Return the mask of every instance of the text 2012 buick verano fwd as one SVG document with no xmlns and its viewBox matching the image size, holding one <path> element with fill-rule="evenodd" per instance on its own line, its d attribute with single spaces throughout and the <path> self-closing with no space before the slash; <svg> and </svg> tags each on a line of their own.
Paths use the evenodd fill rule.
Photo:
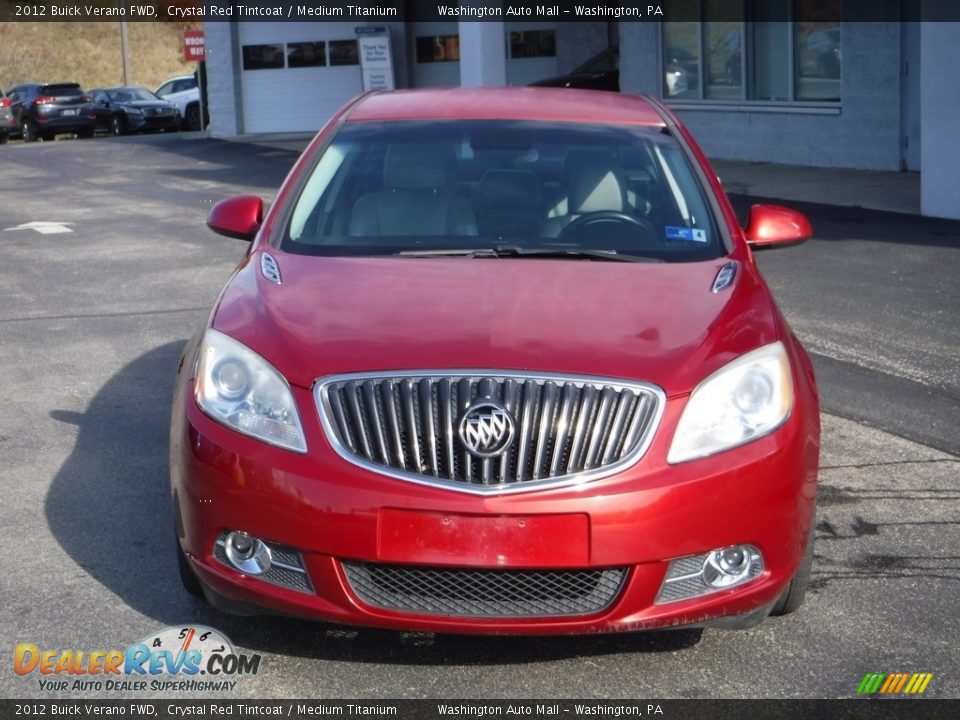
<svg viewBox="0 0 960 720">
<path fill-rule="evenodd" d="M 247 195 L 221 202 L 207 220 L 216 232 L 253 241 L 200 332 L 187 344 L 177 376 L 171 435 L 171 480 L 181 572 L 186 588 L 228 611 L 286 614 L 345 624 L 426 631 L 485 633 L 573 633 L 714 624 L 742 627 L 800 607 L 810 571 L 819 439 L 818 401 L 811 364 L 774 302 L 752 256 L 758 248 L 801 242 L 812 232 L 803 215 L 781 207 L 756 205 L 741 229 L 716 177 L 688 131 L 655 99 L 582 91 L 518 88 L 403 91 L 369 94 L 349 104 L 322 130 L 296 164 L 265 217 L 261 200 Z"/>
</svg>

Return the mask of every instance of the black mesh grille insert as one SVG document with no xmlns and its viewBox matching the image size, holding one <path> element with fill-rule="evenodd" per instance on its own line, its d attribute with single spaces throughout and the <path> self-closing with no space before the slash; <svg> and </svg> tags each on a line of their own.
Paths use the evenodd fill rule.
<svg viewBox="0 0 960 720">
<path fill-rule="evenodd" d="M 351 588 L 362 601 L 369 605 L 385 609 L 458 617 L 541 617 L 585 615 L 601 611 L 610 605 L 619 595 L 626 573 L 626 569 L 546 570 L 495 570 L 383 565 L 344 562 L 343 567 Z"/>
</svg>

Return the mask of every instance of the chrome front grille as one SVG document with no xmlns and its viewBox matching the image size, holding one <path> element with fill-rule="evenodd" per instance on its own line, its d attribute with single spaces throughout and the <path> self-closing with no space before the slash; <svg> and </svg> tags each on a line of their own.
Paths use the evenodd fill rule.
<svg viewBox="0 0 960 720">
<path fill-rule="evenodd" d="M 605 476 L 636 461 L 644 452 L 663 412 L 664 396 L 659 388 L 647 384 L 574 376 L 548 376 L 466 371 L 335 376 L 318 382 L 314 394 L 325 431 L 338 453 L 352 463 L 398 478 L 479 493 L 525 490 L 535 486 Z M 468 410 L 492 404 L 505 410 L 512 433 L 511 441 L 491 456 L 479 457 L 465 446 L 462 430 Z"/>
<path fill-rule="evenodd" d="M 400 566 L 344 562 L 342 566 L 352 591 L 366 604 L 383 609 L 456 617 L 544 617 L 585 615 L 601 611 L 611 605 L 620 593 L 627 572 L 624 568 L 569 570 L 491 570 L 483 569 Z"/>
</svg>

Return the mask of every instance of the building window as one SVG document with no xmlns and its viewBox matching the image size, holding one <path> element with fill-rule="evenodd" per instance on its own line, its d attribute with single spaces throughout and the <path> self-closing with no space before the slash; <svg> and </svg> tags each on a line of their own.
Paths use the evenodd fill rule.
<svg viewBox="0 0 960 720">
<path fill-rule="evenodd" d="M 284 46 L 281 42 L 276 44 L 244 45 L 242 49 L 242 62 L 244 70 L 281 69 L 285 67 L 284 52 Z"/>
<path fill-rule="evenodd" d="M 556 31 L 552 30 L 510 31 L 509 36 L 509 45 L 510 53 L 509 57 L 513 59 L 528 58 L 556 57 Z"/>
<path fill-rule="evenodd" d="M 841 96 L 842 38 L 840 24 L 825 13 L 822 0 L 798 0 L 804 21 L 794 23 L 794 36 L 796 79 L 796 99 L 806 101 L 839 101 Z"/>
<path fill-rule="evenodd" d="M 842 33 L 837 10 L 838 0 L 675 0 L 680 17 L 700 17 L 700 22 L 667 22 L 662 25 L 663 94 L 669 100 L 788 103 L 797 102 L 839 102 L 841 98 Z M 803 21 L 788 22 L 783 18 L 798 17 Z"/>
<path fill-rule="evenodd" d="M 346 66 L 359 64 L 359 59 L 358 42 L 355 40 L 336 40 L 330 42 L 330 66 Z"/>
<path fill-rule="evenodd" d="M 287 68 L 298 68 L 326 66 L 326 44 L 323 42 L 296 42 L 287 44 Z"/>
<path fill-rule="evenodd" d="M 425 36 L 416 38 L 416 58 L 418 63 L 451 62 L 460 60 L 459 35 L 446 35 L 444 36 Z"/>
</svg>

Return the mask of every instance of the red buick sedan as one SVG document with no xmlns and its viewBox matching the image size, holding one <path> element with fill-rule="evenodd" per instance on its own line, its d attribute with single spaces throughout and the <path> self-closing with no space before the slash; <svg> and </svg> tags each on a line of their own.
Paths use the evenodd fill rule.
<svg viewBox="0 0 960 720">
<path fill-rule="evenodd" d="M 680 120 L 654 98 L 567 90 L 518 88 L 399 91 L 364 95 L 343 108 L 321 131 L 294 167 L 267 214 L 259 198 L 240 196 L 215 205 L 207 222 L 214 231 L 252 242 L 220 296 L 204 329 L 188 343 L 178 369 L 171 432 L 171 479 L 182 580 L 188 590 L 231 612 L 284 614 L 352 625 L 456 633 L 577 633 L 711 625 L 741 628 L 800 607 L 810 574 L 819 442 L 818 399 L 810 361 L 780 313 L 754 262 L 755 250 L 804 241 L 812 230 L 801 213 L 757 204 L 742 229 L 711 167 Z"/>
</svg>

